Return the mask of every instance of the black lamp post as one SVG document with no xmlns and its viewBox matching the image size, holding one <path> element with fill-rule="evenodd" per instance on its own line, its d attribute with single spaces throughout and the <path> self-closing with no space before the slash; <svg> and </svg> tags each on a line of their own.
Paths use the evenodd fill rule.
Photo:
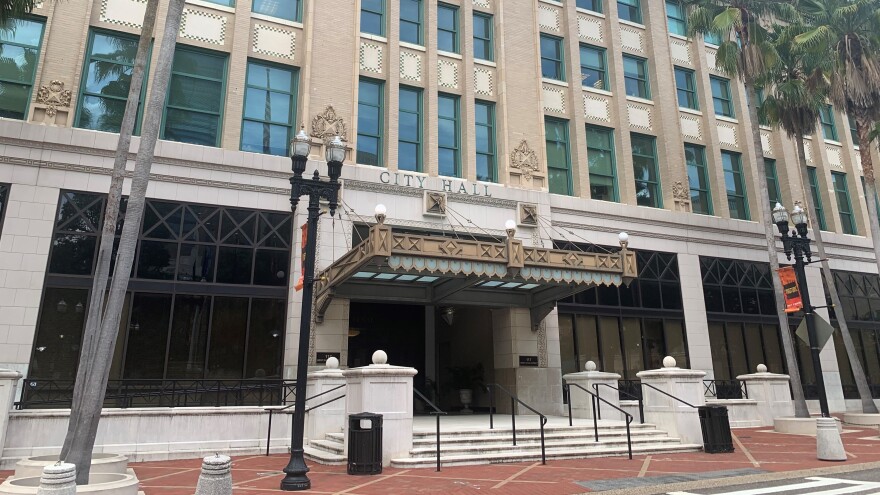
<svg viewBox="0 0 880 495">
<path fill-rule="evenodd" d="M 310 139 L 302 129 L 291 143 L 292 168 L 294 175 L 290 178 L 292 211 L 295 212 L 301 196 L 308 196 L 308 214 L 307 241 L 304 247 L 305 253 L 302 269 L 303 277 L 302 305 L 300 321 L 299 343 L 295 389 L 295 399 L 291 445 L 291 456 L 288 464 L 283 470 L 286 475 L 281 484 L 281 490 L 290 491 L 298 491 L 310 489 L 311 484 L 307 474 L 309 470 L 305 463 L 303 454 L 305 407 L 311 315 L 318 220 L 320 214 L 319 201 L 325 198 L 329 203 L 330 216 L 334 215 L 338 203 L 339 181 L 343 161 L 345 157 L 345 146 L 338 135 L 326 145 L 326 156 L 329 181 L 323 180 L 316 169 L 312 178 L 303 178 L 311 145 Z"/>
<path fill-rule="evenodd" d="M 804 317 L 806 321 L 810 349 L 819 397 L 821 416 L 830 417 L 823 375 L 820 360 L 820 354 L 815 317 L 815 308 L 811 304 L 805 269 L 805 265 L 811 263 L 810 240 L 807 236 L 807 217 L 805 211 L 798 205 L 792 210 L 790 217 L 795 227 L 794 231 L 789 231 L 789 213 L 781 204 L 777 203 L 772 213 L 773 220 L 781 234 L 785 253 L 789 261 L 794 254 L 795 270 L 803 305 Z"/>
</svg>

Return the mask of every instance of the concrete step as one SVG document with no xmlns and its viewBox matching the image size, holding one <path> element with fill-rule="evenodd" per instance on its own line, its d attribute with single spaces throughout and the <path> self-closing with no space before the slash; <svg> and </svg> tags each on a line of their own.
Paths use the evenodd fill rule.
<svg viewBox="0 0 880 495">
<path fill-rule="evenodd" d="M 493 442 L 512 442 L 512 436 L 509 432 L 505 435 L 487 435 L 477 434 L 456 436 L 440 434 L 440 444 L 461 444 Z M 562 431 L 545 433 L 544 437 L 546 442 L 573 439 L 588 439 L 592 441 L 596 438 L 592 429 L 587 432 L 579 431 Z M 667 433 L 663 431 L 654 429 L 641 429 L 631 431 L 631 436 L 634 441 L 638 438 L 666 437 Z M 608 439 L 626 439 L 626 430 L 603 430 L 599 429 L 599 440 Z M 414 437 L 413 446 L 420 446 L 435 445 L 437 438 L 433 435 Z M 540 441 L 540 432 L 524 433 L 517 431 L 517 441 Z"/>
<path fill-rule="evenodd" d="M 521 442 L 518 440 L 516 447 L 511 442 L 486 444 L 475 443 L 470 445 L 454 444 L 449 445 L 441 444 L 441 455 L 472 455 L 477 457 L 493 453 L 520 452 L 526 451 L 533 452 L 540 452 L 540 441 Z M 606 440 L 600 438 L 600 442 L 596 442 L 591 439 L 575 439 L 552 442 L 545 442 L 545 449 L 550 450 L 576 450 L 626 447 L 627 443 L 625 438 Z M 633 447 L 640 446 L 651 446 L 680 445 L 680 440 L 666 436 L 640 439 L 633 439 Z M 436 453 L 436 446 L 413 448 L 410 452 L 411 457 L 434 457 Z"/>
<path fill-rule="evenodd" d="M 510 452 L 475 455 L 441 455 L 441 466 L 469 465 L 539 461 L 541 457 L 539 448 L 521 452 Z M 566 449 L 547 449 L 546 454 L 547 459 L 568 459 L 598 457 L 623 456 L 627 455 L 627 448 L 625 444 L 621 447 Z M 667 453 L 697 452 L 702 449 L 702 445 L 673 443 L 674 444 L 650 445 L 633 445 L 633 454 L 638 455 Z M 391 466 L 397 468 L 431 468 L 435 466 L 436 457 L 420 457 L 414 458 L 391 459 Z"/>
<path fill-rule="evenodd" d="M 330 440 L 313 440 L 309 441 L 309 446 L 314 449 L 322 451 L 339 455 L 344 455 L 344 444 L 341 442 L 337 442 Z"/>
<path fill-rule="evenodd" d="M 511 427 L 497 427 L 490 430 L 487 423 L 486 428 L 470 428 L 453 431 L 441 431 L 441 439 L 464 436 L 510 436 L 512 432 Z M 570 434 L 593 434 L 594 429 L 592 425 L 580 425 L 571 427 L 565 426 L 544 426 L 545 435 L 561 433 Z M 517 436 L 531 434 L 540 435 L 540 428 L 536 424 L 526 424 L 522 425 L 518 423 L 516 428 Z M 626 427 L 623 422 L 617 423 L 598 424 L 598 432 L 617 431 L 625 433 Z M 647 423 L 643 424 L 637 423 L 632 423 L 629 428 L 634 435 L 637 431 L 652 430 L 657 430 L 656 425 Z M 436 430 L 417 430 L 413 432 L 413 439 L 424 438 L 434 438 Z"/>
<path fill-rule="evenodd" d="M 332 453 L 321 449 L 312 448 L 311 443 L 304 447 L 304 457 L 320 464 L 329 465 L 344 465 L 347 463 L 347 459 L 344 455 Z"/>
</svg>

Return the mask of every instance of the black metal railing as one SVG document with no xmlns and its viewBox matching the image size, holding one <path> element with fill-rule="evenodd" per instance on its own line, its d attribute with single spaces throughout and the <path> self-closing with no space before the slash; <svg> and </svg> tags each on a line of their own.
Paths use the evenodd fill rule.
<svg viewBox="0 0 880 495">
<path fill-rule="evenodd" d="M 603 402 L 625 415 L 626 421 L 627 442 L 628 450 L 628 456 L 631 461 L 632 457 L 632 451 L 631 430 L 630 426 L 634 418 L 631 414 L 616 406 L 607 400 L 577 384 L 564 382 L 563 385 L 568 391 L 568 395 L 569 399 L 568 406 L 569 426 L 573 426 L 571 395 L 570 387 L 574 386 L 591 396 L 592 414 L 594 430 L 594 438 L 597 443 L 599 441 L 598 428 L 597 402 Z"/>
<path fill-rule="evenodd" d="M 546 455 L 544 427 L 547 422 L 547 417 L 532 407 L 521 400 L 506 388 L 496 383 L 489 383 L 487 384 L 481 384 L 482 389 L 489 393 L 490 403 L 489 413 L 490 421 L 490 429 L 494 429 L 494 418 L 495 402 L 494 398 L 493 387 L 503 392 L 509 396 L 511 400 L 511 415 L 512 435 L 513 445 L 516 446 L 516 427 L 515 416 L 517 403 L 539 416 L 541 451 L 542 464 L 546 464 Z"/>
<path fill-rule="evenodd" d="M 698 407 L 668 393 L 650 384 L 645 383 L 641 383 L 641 387 L 648 387 L 668 397 L 673 399 L 694 409 L 698 409 Z"/>
<path fill-rule="evenodd" d="M 618 380 L 618 389 L 620 397 L 620 400 L 625 400 L 625 398 L 633 400 L 641 400 L 642 394 L 641 384 L 640 380 Z"/>
<path fill-rule="evenodd" d="M 607 383 L 594 383 L 593 386 L 597 398 L 600 398 L 600 391 L 599 386 L 604 386 L 613 390 L 617 391 L 620 400 L 636 400 L 638 403 L 638 407 L 640 420 L 640 424 L 644 424 L 644 403 L 640 388 L 637 394 L 632 394 L 626 391 L 621 388 L 617 388 Z M 597 413 L 598 419 L 601 419 L 601 403 L 597 409 Z M 637 383 L 641 382 L 635 381 Z"/>
<path fill-rule="evenodd" d="M 267 435 L 266 457 L 270 455 L 271 432 L 274 413 L 285 411 L 295 406 L 295 402 L 284 407 L 278 408 L 266 408 L 265 411 L 269 412 Z M 305 408 L 304 413 L 307 413 L 314 409 L 318 408 L 341 399 L 345 397 L 345 393 L 316 405 Z M 323 396 L 345 387 L 347 385 L 343 384 L 307 398 L 305 399 L 306 403 L 310 400 Z M 293 417 L 291 414 L 291 421 L 293 421 Z"/>
<path fill-rule="evenodd" d="M 704 394 L 706 398 L 727 399 L 748 399 L 747 382 L 738 380 L 703 380 L 704 390 Z"/>
<path fill-rule="evenodd" d="M 153 407 L 212 407 L 235 406 L 261 406 L 273 404 L 285 404 L 292 401 L 295 395 L 295 381 L 276 379 L 239 379 L 235 380 L 175 379 L 171 380 L 153 379 L 125 379 L 108 381 L 103 407 L 108 408 Z M 21 401 L 14 403 L 14 409 L 53 408 L 70 408 L 73 395 L 74 381 L 25 379 Z"/>
<path fill-rule="evenodd" d="M 446 415 L 447 413 L 439 409 L 439 408 L 417 389 L 413 388 L 414 394 L 424 402 L 428 406 L 433 410 L 429 414 L 434 415 L 436 422 L 436 431 L 435 435 L 436 443 L 436 471 L 441 472 L 441 452 L 440 429 L 440 415 Z"/>
</svg>

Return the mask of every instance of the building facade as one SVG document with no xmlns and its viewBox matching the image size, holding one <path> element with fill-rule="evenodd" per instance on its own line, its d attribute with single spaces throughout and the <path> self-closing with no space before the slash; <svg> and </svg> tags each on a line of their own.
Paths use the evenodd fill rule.
<svg viewBox="0 0 880 495">
<path fill-rule="evenodd" d="M 789 207 L 809 192 L 821 207 L 822 233 L 870 381 L 880 393 L 879 282 L 869 236 L 861 167 L 850 119 L 829 106 L 816 133 L 805 140 L 810 183 L 801 181 L 794 145 L 781 131 L 760 127 L 768 177 L 758 177 L 744 86 L 716 68 L 714 40 L 687 38 L 686 14 L 677 2 L 654 0 L 356 0 L 188 0 L 182 16 L 138 249 L 111 374 L 113 380 L 229 380 L 294 377 L 298 342 L 302 210 L 289 214 L 289 142 L 302 123 L 313 142 L 309 169 L 323 170 L 324 142 L 340 134 L 349 148 L 338 215 L 321 218 L 317 269 L 331 270 L 368 237 L 376 204 L 387 205 L 387 225 L 400 234 L 446 240 L 437 247 L 450 257 L 466 242 L 505 243 L 508 218 L 518 224 L 513 238 L 524 246 L 580 253 L 617 253 L 619 232 L 627 231 L 638 261 L 638 278 L 628 285 L 600 285 L 548 302 L 533 295 L 538 286 L 470 277 L 458 285 L 411 267 L 388 271 L 387 265 L 360 270 L 319 303 L 310 346 L 311 365 L 337 355 L 345 366 L 365 365 L 376 348 L 388 350 L 390 363 L 418 367 L 417 385 L 454 410 L 457 377 L 468 374 L 507 385 L 528 402 L 562 412 L 561 374 L 583 369 L 588 359 L 629 379 L 672 354 L 681 366 L 708 371 L 707 378 L 732 379 L 765 362 L 773 373 L 786 371 L 763 233 L 759 187 Z M 116 141 L 146 2 L 140 0 L 47 1 L 0 33 L 0 367 L 23 371 L 26 387 L 60 386 L 74 378 Z M 837 336 L 824 348 L 821 359 L 833 411 L 855 397 L 847 359 Z M 142 102 L 150 92 L 167 3 L 161 2 Z M 807 349 L 798 343 L 805 384 L 813 383 Z M 817 295 L 824 293 L 820 272 L 809 268 L 810 288 Z"/>
</svg>

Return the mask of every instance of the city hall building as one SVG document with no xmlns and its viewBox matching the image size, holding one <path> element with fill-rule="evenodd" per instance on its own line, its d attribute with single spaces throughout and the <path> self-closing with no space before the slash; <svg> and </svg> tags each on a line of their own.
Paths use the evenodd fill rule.
<svg viewBox="0 0 880 495">
<path fill-rule="evenodd" d="M 308 364 L 319 368 L 331 355 L 348 367 L 367 365 L 374 350 L 385 349 L 391 364 L 417 367 L 416 388 L 431 393 L 445 410 L 457 410 L 461 375 L 502 384 L 545 413 L 563 412 L 562 374 L 583 370 L 587 360 L 628 380 L 672 355 L 680 366 L 707 371 L 707 378 L 732 379 L 765 363 L 771 372 L 786 372 L 764 235 L 759 187 L 788 207 L 813 194 L 843 307 L 875 395 L 880 397 L 880 284 L 870 240 L 862 173 L 850 118 L 829 105 L 815 134 L 805 139 L 810 182 L 802 184 L 793 143 L 781 131 L 760 127 L 768 176 L 757 176 L 744 88 L 716 67 L 717 40 L 687 37 L 686 14 L 677 2 L 658 0 L 188 0 L 183 11 L 136 255 L 111 372 L 111 385 L 209 380 L 293 379 L 297 365 L 303 208 L 290 212 L 290 141 L 303 125 L 313 144 L 307 172 L 326 172 L 325 143 L 339 134 L 348 146 L 339 209 L 322 215 L 317 235 L 317 281 Z M 23 372 L 20 397 L 26 409 L 63 405 L 75 375 L 96 260 L 115 149 L 146 0 L 67 0 L 45 1 L 0 33 L 0 367 Z M 857 394 L 842 343 L 836 334 L 821 353 L 831 411 L 841 411 Z M 152 90 L 167 2 L 161 2 L 142 102 Z M 817 397 L 808 348 L 795 338 L 808 397 Z M 818 268 L 808 268 L 810 291 L 820 301 L 825 289 Z M 388 210 L 383 223 L 373 217 L 379 204 Z M 487 398 L 477 392 L 475 407 L 485 410 Z"/>
</svg>

